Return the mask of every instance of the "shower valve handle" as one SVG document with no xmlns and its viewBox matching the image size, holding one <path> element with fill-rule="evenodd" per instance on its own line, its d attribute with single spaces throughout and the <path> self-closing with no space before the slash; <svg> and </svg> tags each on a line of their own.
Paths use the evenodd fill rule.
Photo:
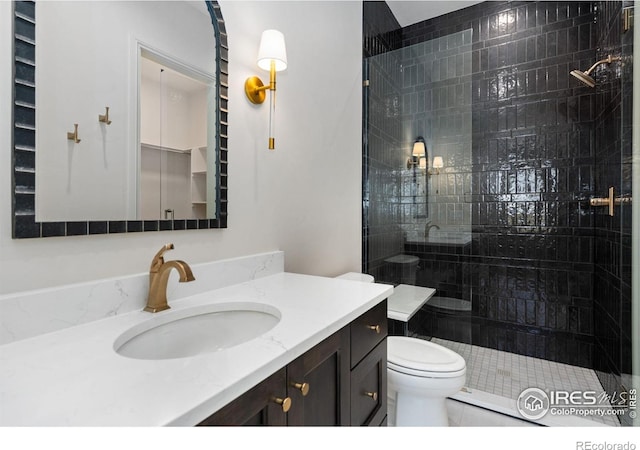
<svg viewBox="0 0 640 450">
<path fill-rule="evenodd" d="M 616 198 L 614 195 L 614 188 L 610 186 L 608 197 L 604 198 L 594 198 L 590 199 L 590 206 L 607 206 L 609 209 L 609 216 L 614 216 L 614 205 L 632 204 L 632 197 L 629 195 L 622 196 Z"/>
<path fill-rule="evenodd" d="M 590 205 L 595 207 L 598 206 L 604 206 L 608 207 L 608 215 L 612 217 L 614 216 L 614 206 L 615 202 L 614 195 L 614 186 L 610 186 L 608 192 L 608 197 L 604 198 L 594 198 L 590 199 Z"/>
</svg>

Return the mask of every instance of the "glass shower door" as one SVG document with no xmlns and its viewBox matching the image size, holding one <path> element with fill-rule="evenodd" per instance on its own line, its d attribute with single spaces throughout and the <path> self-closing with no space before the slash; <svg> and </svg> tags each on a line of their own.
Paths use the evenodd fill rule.
<svg viewBox="0 0 640 450">
<path fill-rule="evenodd" d="M 432 288 L 436 293 L 413 315 L 408 324 L 408 333 L 452 347 L 469 361 L 471 354 L 471 289 L 469 263 L 471 251 L 472 144 L 471 93 L 471 44 L 472 30 L 467 30 L 368 58 L 364 62 L 365 92 L 363 98 L 364 121 L 363 248 L 364 271 L 374 276 L 376 281 L 396 285 L 396 296 L 408 293 L 426 298 Z M 415 141 L 424 141 L 426 151 L 418 156 L 412 152 Z"/>
</svg>

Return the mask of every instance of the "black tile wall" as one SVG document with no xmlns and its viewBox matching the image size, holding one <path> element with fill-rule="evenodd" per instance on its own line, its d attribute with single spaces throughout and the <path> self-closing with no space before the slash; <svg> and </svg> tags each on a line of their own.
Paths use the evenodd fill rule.
<svg viewBox="0 0 640 450">
<path fill-rule="evenodd" d="M 467 300 L 471 300 L 471 290 L 469 289 L 471 276 L 470 256 L 472 247 L 470 243 L 466 245 L 442 245 L 409 243 L 405 245 L 404 254 L 418 256 L 420 260 L 416 277 L 416 285 L 435 288 L 438 296 Z"/>
<path fill-rule="evenodd" d="M 403 252 L 421 255 L 421 265 L 434 270 L 430 275 L 418 275 L 418 284 L 428 285 L 437 276 L 449 280 L 440 289 L 445 295 L 473 299 L 473 313 L 462 333 L 469 331 L 474 344 L 503 348 L 537 357 L 589 367 L 593 365 L 595 323 L 594 284 L 595 239 L 594 226 L 599 219 L 587 202 L 597 191 L 597 121 L 602 120 L 597 94 L 568 74 L 573 69 L 587 70 L 601 53 L 597 50 L 600 28 L 598 4 L 590 2 L 550 2 L 487 2 L 403 28 L 401 46 L 406 47 L 472 29 L 471 89 L 472 151 L 472 195 L 464 199 L 471 204 L 473 240 L 468 254 L 453 255 L 448 252 L 405 248 Z M 450 333 L 447 317 L 431 322 L 427 316 L 420 326 L 431 326 L 429 333 Z M 366 236 L 370 252 L 385 245 L 382 237 Z M 380 235 L 395 227 L 390 219 Z M 374 189 L 371 177 L 366 189 Z M 369 170 L 376 165 L 364 160 Z M 371 255 L 362 258 L 372 262 Z"/>
<path fill-rule="evenodd" d="M 595 212 L 594 334 L 595 338 L 594 368 L 605 390 L 612 396 L 630 387 L 631 361 L 631 325 L 630 321 L 631 293 L 631 275 L 630 271 L 631 249 L 631 219 L 629 206 L 621 205 L 610 218 L 603 209 Z M 632 65 L 629 58 L 632 53 L 632 32 L 623 32 L 621 16 L 625 6 L 633 6 L 633 2 L 607 1 L 596 3 L 597 15 L 596 32 L 598 49 L 596 59 L 606 58 L 608 54 L 624 57 L 623 63 L 600 66 L 595 72 L 596 81 L 594 110 L 595 130 L 595 189 L 599 196 L 605 196 L 609 187 L 614 186 L 616 198 L 631 195 L 631 143 Z M 624 424 L 631 425 L 631 420 L 626 413 L 617 418 Z"/>
<path fill-rule="evenodd" d="M 385 1 L 365 1 L 363 4 L 363 51 L 364 57 L 369 57 L 401 48 L 402 44 L 402 33 L 398 22 Z"/>
</svg>

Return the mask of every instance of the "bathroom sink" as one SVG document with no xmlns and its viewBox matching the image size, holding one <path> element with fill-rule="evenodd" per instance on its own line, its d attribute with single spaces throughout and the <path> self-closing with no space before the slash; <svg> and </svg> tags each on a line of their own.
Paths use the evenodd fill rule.
<svg viewBox="0 0 640 450">
<path fill-rule="evenodd" d="M 230 303 L 206 305 L 158 313 L 146 321 L 131 328 L 118 337 L 114 343 L 114 349 L 120 355 L 134 359 L 155 360 L 181 358 L 228 349 L 261 336 L 279 323 L 281 316 L 278 310 L 268 305 L 257 303 Z"/>
</svg>

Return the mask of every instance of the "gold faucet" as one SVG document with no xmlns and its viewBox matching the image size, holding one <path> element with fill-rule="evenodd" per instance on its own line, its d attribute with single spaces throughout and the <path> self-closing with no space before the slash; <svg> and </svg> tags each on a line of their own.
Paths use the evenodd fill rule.
<svg viewBox="0 0 640 450">
<path fill-rule="evenodd" d="M 174 245 L 170 243 L 163 246 L 153 258 L 150 269 L 149 292 L 146 306 L 143 310 L 153 313 L 165 310 L 170 308 L 167 301 L 167 286 L 170 273 L 173 267 L 178 271 L 180 276 L 179 282 L 189 282 L 195 280 L 190 267 L 186 262 L 178 260 L 172 260 L 165 263 L 163 255 L 168 250 L 174 249 Z"/>
</svg>

